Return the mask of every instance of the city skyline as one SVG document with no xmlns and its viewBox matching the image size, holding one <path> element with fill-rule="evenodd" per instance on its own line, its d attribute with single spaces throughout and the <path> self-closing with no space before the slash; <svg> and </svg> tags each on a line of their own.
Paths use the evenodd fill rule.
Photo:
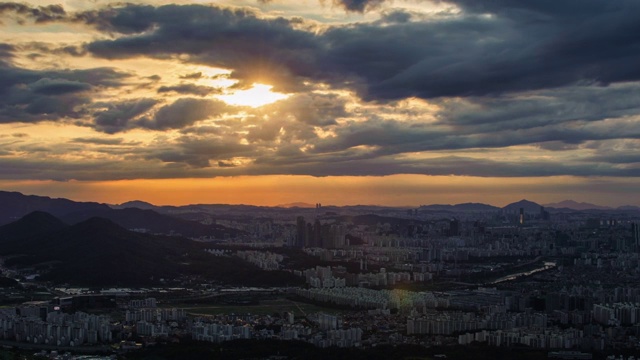
<svg viewBox="0 0 640 360">
<path fill-rule="evenodd" d="M 629 0 L 601 0 L 536 3 L 524 1 L 478 3 L 465 0 L 329 1 L 138 1 L 128 4 L 56 0 L 0 4 L 0 190 L 113 204 L 138 199 L 160 205 L 212 203 L 276 205 L 299 202 L 345 205 L 367 204 L 397 206 L 478 202 L 501 206 L 525 198 L 543 204 L 569 199 L 607 206 L 640 205 L 640 139 L 640 74 L 635 65 L 640 58 L 637 14 L 640 4 Z"/>
</svg>

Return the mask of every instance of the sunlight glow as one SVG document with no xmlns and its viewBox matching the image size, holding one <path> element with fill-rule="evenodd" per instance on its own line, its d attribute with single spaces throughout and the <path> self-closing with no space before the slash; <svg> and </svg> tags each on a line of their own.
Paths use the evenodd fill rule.
<svg viewBox="0 0 640 360">
<path fill-rule="evenodd" d="M 227 95 L 218 95 L 217 98 L 231 105 L 244 106 L 248 106 L 256 108 L 265 105 L 287 98 L 290 95 L 274 92 L 271 91 L 272 87 L 271 85 L 257 84 L 253 84 L 252 88 L 245 90 L 239 90 Z"/>
</svg>

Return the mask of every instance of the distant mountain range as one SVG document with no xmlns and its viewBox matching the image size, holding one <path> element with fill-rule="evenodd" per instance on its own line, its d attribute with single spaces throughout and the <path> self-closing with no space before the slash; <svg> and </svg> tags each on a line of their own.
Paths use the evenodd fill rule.
<svg viewBox="0 0 640 360">
<path fill-rule="evenodd" d="M 302 202 L 296 202 L 292 203 L 276 205 L 276 207 L 285 208 L 315 208 L 316 206 L 315 204 L 311 204 Z"/>
<path fill-rule="evenodd" d="M 595 210 L 640 211 L 640 207 L 631 205 L 621 206 L 616 208 L 571 200 L 566 200 L 555 203 L 540 204 L 524 199 L 517 202 L 511 203 L 501 208 L 499 207 L 482 203 L 462 203 L 453 205 L 449 204 L 443 204 L 421 205 L 419 209 L 425 211 L 477 212 L 490 212 L 503 209 L 510 212 L 517 211 L 522 207 L 527 213 L 535 212 L 539 212 L 541 206 L 548 210 L 574 210 L 578 211 Z M 159 207 L 144 201 L 132 201 L 118 205 L 112 205 L 112 207 L 120 209 L 133 207 L 141 209 L 152 209 L 158 211 L 168 208 L 176 208 L 174 207 Z M 293 209 L 297 208 L 304 209 L 314 208 L 316 204 L 312 204 L 301 202 L 293 202 L 295 203 L 281 204 L 275 207 Z M 345 206 L 342 208 L 367 208 L 373 209 L 385 208 L 382 206 Z M 186 209 L 188 207 L 194 208 L 195 206 L 204 207 L 215 205 L 189 205 L 178 208 Z M 325 209 L 334 208 L 341 208 L 334 206 L 326 206 Z"/>
<path fill-rule="evenodd" d="M 203 225 L 217 219 L 235 219 L 256 216 L 267 216 L 271 212 L 290 211 L 292 217 L 312 211 L 315 205 L 302 202 L 283 204 L 278 207 L 263 207 L 250 205 L 196 204 L 180 206 L 159 206 L 143 201 L 135 200 L 116 205 L 110 205 L 91 202 L 77 202 L 66 199 L 54 199 L 42 196 L 24 195 L 20 193 L 0 191 L 0 225 L 7 224 L 20 218 L 33 211 L 43 211 L 51 214 L 72 225 L 95 216 L 106 218 L 127 229 L 145 229 L 152 233 L 171 234 L 178 233 L 188 237 L 210 236 L 220 238 L 242 236 L 244 232 L 218 225 Z M 493 212 L 503 210 L 510 212 L 518 212 L 521 207 L 528 213 L 539 213 L 541 204 L 524 199 L 501 208 L 487 204 L 475 203 L 421 205 L 418 210 L 430 212 Z M 559 211 L 640 211 L 638 206 L 622 206 L 615 209 L 587 203 L 580 203 L 570 200 L 560 202 L 545 204 L 545 210 L 552 212 Z M 352 214 L 372 214 L 377 213 L 386 217 L 390 210 L 395 211 L 402 210 L 397 208 L 369 205 L 357 205 L 355 206 L 323 206 L 322 213 L 345 211 Z"/>
<path fill-rule="evenodd" d="M 76 202 L 65 199 L 52 199 L 47 197 L 29 196 L 13 192 L 0 192 L 0 225 L 6 224 L 21 218 L 27 214 L 36 211 L 42 211 L 59 218 L 64 222 L 72 225 L 96 217 L 108 219 L 127 229 L 138 229 L 157 234 L 179 234 L 186 237 L 201 237 L 206 236 L 218 239 L 231 238 L 243 235 L 242 231 L 214 224 L 206 225 L 196 221 L 185 220 L 177 217 L 161 214 L 155 210 L 160 208 L 148 203 L 137 201 L 126 203 L 114 208 L 104 204 L 85 202 Z"/>
<path fill-rule="evenodd" d="M 92 202 L 77 202 L 66 199 L 54 199 L 49 197 L 29 195 L 24 195 L 18 192 L 12 192 L 0 191 L 0 225 L 6 224 L 14 221 L 34 211 L 42 211 L 47 212 L 55 216 L 60 216 L 74 212 L 104 210 L 109 209 L 109 205 Z"/>
<path fill-rule="evenodd" d="M 571 200 L 566 200 L 556 203 L 551 203 L 543 205 L 546 207 L 558 208 L 556 209 L 566 208 L 576 210 L 612 210 L 613 208 L 605 206 L 601 206 L 589 203 L 583 202 L 578 202 Z"/>
<path fill-rule="evenodd" d="M 137 229 L 157 234 L 176 234 L 188 237 L 194 238 L 206 236 L 218 239 L 233 238 L 246 234 L 242 231 L 214 224 L 208 225 L 203 224 L 196 221 L 190 221 L 162 214 L 152 210 L 148 210 L 132 207 L 121 209 L 105 209 L 84 211 L 71 213 L 61 216 L 62 220 L 70 224 L 73 224 L 84 221 L 92 217 L 98 217 L 108 219 L 121 226 L 128 229 Z"/>
<path fill-rule="evenodd" d="M 443 205 L 439 204 L 431 205 L 424 205 L 420 206 L 419 210 L 434 211 L 449 211 L 472 212 L 480 212 L 495 211 L 501 208 L 490 205 L 479 203 L 460 203 L 462 204 L 450 205 Z"/>
</svg>

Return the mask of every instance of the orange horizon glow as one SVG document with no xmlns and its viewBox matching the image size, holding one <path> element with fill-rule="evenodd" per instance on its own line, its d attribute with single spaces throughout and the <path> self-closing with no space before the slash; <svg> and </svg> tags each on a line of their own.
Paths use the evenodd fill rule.
<svg viewBox="0 0 640 360">
<path fill-rule="evenodd" d="M 594 185 L 582 179 L 566 176 L 542 178 L 489 178 L 458 176 L 396 175 L 380 177 L 366 176 L 335 176 L 323 177 L 280 175 L 248 176 L 186 179 L 146 179 L 107 181 L 72 181 L 66 182 L 44 181 L 0 181 L 0 191 L 18 191 L 24 194 L 66 198 L 76 201 L 88 201 L 115 204 L 136 200 L 145 201 L 156 205 L 219 204 L 242 204 L 262 206 L 273 206 L 298 202 L 338 206 L 355 205 L 372 205 L 406 207 L 433 204 L 452 204 L 475 202 L 501 206 L 524 199 L 543 204 L 569 199 L 611 206 L 640 204 L 640 198 L 612 192 L 616 187 L 625 186 L 626 180 L 607 191 L 601 191 L 606 187 L 598 184 Z M 599 193 L 588 193 L 589 188 L 600 188 Z M 554 187 L 554 192 L 549 192 L 548 187 Z"/>
</svg>

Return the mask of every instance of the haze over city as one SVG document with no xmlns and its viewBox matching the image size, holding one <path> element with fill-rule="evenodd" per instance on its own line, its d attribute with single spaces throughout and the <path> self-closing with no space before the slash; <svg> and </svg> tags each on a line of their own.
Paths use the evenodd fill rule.
<svg viewBox="0 0 640 360">
<path fill-rule="evenodd" d="M 126 4 L 107 1 L 39 0 L 0 4 L 0 190 L 115 204 L 137 199 L 159 204 L 218 203 L 272 205 L 300 202 L 342 205 L 367 204 L 398 206 L 443 203 L 481 202 L 501 206 L 525 198 L 544 204 L 569 199 L 610 206 L 640 205 L 639 137 L 640 83 L 637 15 L 640 3 L 629 0 L 602 0 L 550 2 L 512 1 L 344 1 L 136 1 Z"/>
</svg>

